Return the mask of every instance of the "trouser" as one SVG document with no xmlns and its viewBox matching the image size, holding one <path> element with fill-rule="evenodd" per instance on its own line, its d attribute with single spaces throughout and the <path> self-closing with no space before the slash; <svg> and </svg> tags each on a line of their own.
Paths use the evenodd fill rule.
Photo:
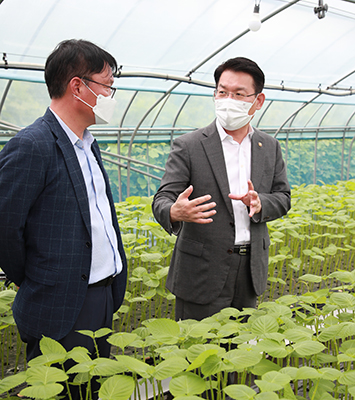
<svg viewBox="0 0 355 400">
<path fill-rule="evenodd" d="M 68 351 L 77 346 L 81 346 L 87 348 L 92 358 L 96 358 L 96 352 L 92 338 L 83 335 L 77 332 L 79 330 L 89 330 L 94 332 L 101 328 L 105 327 L 112 328 L 113 310 L 112 286 L 95 287 L 88 288 L 84 304 L 76 322 L 70 332 L 63 338 L 57 341 Z M 35 338 L 24 333 L 20 332 L 22 340 L 27 343 L 27 359 L 28 361 L 42 354 L 39 346 L 40 339 Z M 98 347 L 100 357 L 104 357 L 108 358 L 110 355 L 110 345 L 107 341 L 107 336 L 96 340 Z M 73 400 L 80 399 L 79 389 L 83 394 L 83 398 L 85 398 L 86 385 L 78 386 L 70 385 L 70 390 Z M 98 399 L 98 394 L 99 384 L 94 377 L 91 383 L 91 387 L 93 399 Z M 74 361 L 70 360 L 65 363 L 65 369 L 67 370 L 76 364 Z M 67 395 L 64 399 L 68 399 Z"/>
<path fill-rule="evenodd" d="M 201 320 L 214 314 L 227 307 L 233 307 L 239 310 L 246 308 L 255 308 L 256 304 L 257 296 L 255 292 L 252 280 L 250 268 L 250 254 L 244 255 L 234 253 L 230 256 L 234 258 L 224 287 L 217 299 L 207 304 L 200 304 L 189 302 L 177 297 L 176 299 L 175 318 L 178 322 L 178 320 L 190 319 Z M 213 288 L 206 288 L 206 290 L 213 291 Z"/>
</svg>

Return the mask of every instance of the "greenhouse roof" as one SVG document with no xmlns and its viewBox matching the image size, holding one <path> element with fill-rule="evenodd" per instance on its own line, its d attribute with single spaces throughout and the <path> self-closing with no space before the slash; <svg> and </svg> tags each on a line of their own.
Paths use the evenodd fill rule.
<svg viewBox="0 0 355 400">
<path fill-rule="evenodd" d="M 38 0 L 34 3 L 22 0 L 0 0 L 0 52 L 2 56 L 0 78 L 43 82 L 43 72 L 29 70 L 35 68 L 42 68 L 48 55 L 60 41 L 70 38 L 81 38 L 93 41 L 113 54 L 121 67 L 121 77 L 115 81 L 116 86 L 123 89 L 167 91 L 173 88 L 173 92 L 197 94 L 210 94 L 213 83 L 213 70 L 222 62 L 234 56 L 245 56 L 257 62 L 266 74 L 266 98 L 296 101 L 308 101 L 321 97 L 321 101 L 354 104 L 355 73 L 355 52 L 351 50 L 355 34 L 355 0 L 323 0 L 327 5 L 327 10 L 315 12 L 315 8 L 323 4 L 322 0 L 303 1 L 267 0 L 181 0 L 174 1 L 160 0 L 102 0 L 98 2 L 79 0 Z M 255 33 L 248 28 L 255 4 L 260 5 L 261 29 Z"/>
</svg>

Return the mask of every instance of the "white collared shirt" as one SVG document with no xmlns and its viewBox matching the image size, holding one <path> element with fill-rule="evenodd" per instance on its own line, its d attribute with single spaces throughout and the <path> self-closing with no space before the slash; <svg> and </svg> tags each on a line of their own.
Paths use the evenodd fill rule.
<svg viewBox="0 0 355 400">
<path fill-rule="evenodd" d="M 239 195 L 246 194 L 248 190 L 248 182 L 251 178 L 251 138 L 254 132 L 253 128 L 249 124 L 249 131 L 247 135 L 240 144 L 233 140 L 232 136 L 228 135 L 223 128 L 217 118 L 216 121 L 216 126 L 221 140 L 226 167 L 230 191 L 230 193 Z M 241 244 L 250 243 L 250 219 L 247 208 L 242 201 L 232 200 L 235 226 L 235 244 Z"/>
<path fill-rule="evenodd" d="M 91 228 L 92 250 L 92 259 L 89 280 L 89 284 L 97 282 L 107 277 L 121 272 L 122 268 L 122 261 L 118 251 L 117 236 L 113 226 L 110 205 L 106 193 L 106 185 L 102 172 L 92 151 L 91 146 L 94 140 L 92 134 L 87 130 L 84 131 L 83 140 L 79 139 L 77 135 L 51 110 L 55 116 L 72 143 L 82 171 L 86 186 L 89 204 Z"/>
</svg>

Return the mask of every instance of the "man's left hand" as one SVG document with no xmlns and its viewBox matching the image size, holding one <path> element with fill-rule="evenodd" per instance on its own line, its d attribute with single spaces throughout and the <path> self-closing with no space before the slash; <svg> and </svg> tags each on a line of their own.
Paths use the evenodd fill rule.
<svg viewBox="0 0 355 400">
<path fill-rule="evenodd" d="M 253 183 L 249 180 L 248 181 L 248 191 L 245 195 L 241 195 L 229 194 L 229 198 L 233 200 L 239 200 L 243 202 L 247 207 L 249 207 L 250 212 L 249 213 L 249 217 L 251 217 L 255 214 L 257 214 L 261 211 L 262 205 L 261 207 L 261 202 L 258 194 L 254 189 Z"/>
</svg>

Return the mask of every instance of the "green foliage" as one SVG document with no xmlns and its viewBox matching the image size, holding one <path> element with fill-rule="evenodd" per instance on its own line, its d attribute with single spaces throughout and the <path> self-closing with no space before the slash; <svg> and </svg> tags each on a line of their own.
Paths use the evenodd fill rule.
<svg viewBox="0 0 355 400">
<path fill-rule="evenodd" d="M 169 389 L 174 398 L 190 397 L 198 398 L 206 392 L 214 392 L 216 400 L 223 398 L 224 394 L 236 399 L 296 399 L 306 393 L 303 397 L 308 399 L 347 398 L 354 393 L 354 378 L 355 342 L 352 338 L 355 333 L 355 303 L 349 306 L 349 296 L 355 298 L 352 293 L 342 292 L 329 293 L 325 297 L 322 288 L 320 293 L 315 293 L 316 297 L 323 296 L 324 302 L 323 307 L 309 312 L 306 318 L 297 318 L 296 311 L 304 310 L 303 296 L 295 296 L 295 307 L 286 315 L 280 312 L 288 301 L 288 296 L 282 296 L 274 302 L 263 303 L 256 310 L 248 310 L 251 316 L 246 323 L 242 312 L 237 319 L 226 309 L 201 321 L 190 320 L 177 322 L 164 318 L 145 321 L 146 329 L 137 329 L 131 333 L 111 333 L 109 340 L 112 345 L 130 352 L 130 356 L 121 354 L 112 359 L 99 358 L 93 359 L 76 357 L 83 351 L 78 347 L 67 353 L 57 342 L 47 338 L 42 338 L 41 347 L 44 354 L 32 360 L 26 372 L 3 379 L 0 384 L 0 391 L 7 392 L 24 382 L 28 385 L 20 393 L 38 399 L 56 398 L 65 386 L 69 376 L 88 374 L 88 383 L 93 376 L 101 376 L 100 399 L 128 399 L 134 392 L 141 399 L 149 381 L 156 388 L 154 399 L 163 395 L 162 381 L 170 377 Z M 70 358 L 79 363 L 66 372 L 54 367 Z M 98 331 L 84 334 L 93 338 L 100 337 L 102 333 Z M 227 380 L 232 372 L 236 378 L 232 385 Z M 236 327 L 233 333 L 225 328 L 231 325 Z M 147 363 L 145 354 L 149 351 L 151 362 Z M 248 388 L 247 376 L 254 378 Z M 238 348 L 232 345 L 238 341 Z M 326 321 L 332 319 L 331 325 Z"/>
<path fill-rule="evenodd" d="M 349 179 L 355 179 L 355 162 L 354 157 L 350 157 L 350 168 L 348 172 L 348 158 L 352 139 L 338 139 L 320 139 L 316 141 L 312 139 L 308 140 L 280 140 L 284 157 L 287 161 L 287 175 L 291 186 L 300 185 L 310 185 L 314 182 L 319 185 L 326 184 L 333 185 L 341 179 L 346 179 L 349 171 Z M 170 149 L 170 138 L 161 139 L 161 142 L 149 142 L 147 137 L 145 141 L 133 143 L 131 155 L 134 159 L 152 164 L 158 167 L 164 168 Z M 139 172 L 130 170 L 130 196 L 149 196 L 154 195 L 159 186 L 160 180 L 143 175 Z M 119 185 L 121 185 L 122 199 L 127 198 L 127 169 L 120 168 L 120 176 L 117 165 L 105 161 L 105 167 L 109 174 L 111 187 L 114 195 L 115 201 L 119 201 Z M 163 171 L 133 163 L 131 168 L 135 168 L 139 171 L 146 172 L 162 178 Z M 100 143 L 101 149 L 117 155 L 117 144 Z M 129 147 L 128 143 L 120 143 L 120 154 L 127 157 Z"/>
<path fill-rule="evenodd" d="M 27 387 L 20 392 L 38 398 L 55 398 L 63 387 L 68 388 L 68 374 L 74 374 L 74 382 L 88 384 L 93 376 L 101 377 L 100 397 L 109 399 L 134 397 L 138 398 L 148 391 L 148 383 L 153 385 L 153 397 L 158 398 L 163 392 L 162 379 L 171 378 L 169 389 L 174 398 L 197 399 L 205 396 L 206 391 L 217 400 L 227 395 L 236 399 L 311 399 L 352 398 L 355 394 L 354 374 L 355 348 L 355 301 L 354 242 L 355 182 L 349 181 L 333 185 L 293 187 L 292 208 L 287 216 L 268 224 L 271 238 L 268 289 L 259 299 L 258 309 L 242 312 L 229 308 L 202 321 L 174 321 L 174 297 L 164 289 L 175 238 L 171 237 L 154 221 L 151 211 L 151 198 L 131 197 L 116 206 L 129 266 L 128 288 L 124 303 L 116 316 L 113 330 L 85 331 L 81 333 L 93 339 L 108 335 L 114 359 L 90 358 L 86 349 L 76 348 L 69 352 L 52 339 L 43 338 L 41 342 L 42 355 L 30 362 L 27 371 L 5 377 L 0 384 L 1 392 L 5 393 L 26 382 Z M 13 325 L 10 306 L 17 291 L 10 289 L 0 291 L 2 346 L 2 360 L 6 359 L 6 342 Z M 66 372 L 55 367 L 71 359 L 78 364 Z M 230 372 L 236 377 L 232 385 L 227 382 Z M 247 322 L 241 322 L 247 312 L 250 316 Z"/>
</svg>

